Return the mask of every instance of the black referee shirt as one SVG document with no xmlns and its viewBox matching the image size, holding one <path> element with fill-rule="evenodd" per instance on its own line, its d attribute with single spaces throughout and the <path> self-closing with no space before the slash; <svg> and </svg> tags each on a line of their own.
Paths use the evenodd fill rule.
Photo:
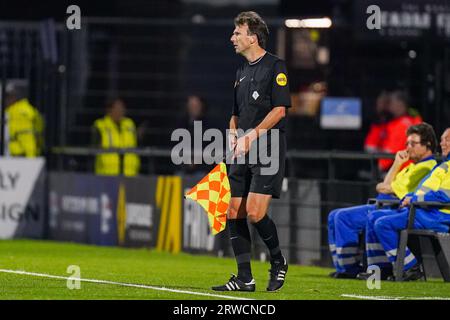
<svg viewBox="0 0 450 320">
<path fill-rule="evenodd" d="M 264 56 L 253 62 L 245 62 L 241 68 L 237 70 L 234 92 L 234 98 L 233 115 L 238 116 L 238 128 L 242 129 L 245 131 L 260 124 L 269 112 L 275 107 L 282 106 L 291 107 L 287 71 L 285 62 L 273 54 L 266 52 Z M 285 120 L 283 117 L 272 129 L 280 129 L 280 133 L 285 131 Z"/>
</svg>

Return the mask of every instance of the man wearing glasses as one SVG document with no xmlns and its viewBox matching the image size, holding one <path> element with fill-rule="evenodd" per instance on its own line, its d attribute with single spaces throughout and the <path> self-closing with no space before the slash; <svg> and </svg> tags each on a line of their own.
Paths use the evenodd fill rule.
<svg viewBox="0 0 450 320">
<path fill-rule="evenodd" d="M 440 144 L 444 160 L 440 165 L 435 167 L 422 181 L 414 193 L 407 194 L 401 201 L 400 209 L 396 210 L 378 210 L 373 212 L 373 219 L 369 218 L 369 227 L 370 237 L 379 244 L 379 249 L 388 260 L 392 267 L 396 260 L 397 256 L 397 248 L 399 241 L 399 231 L 406 229 L 407 225 L 409 210 L 409 204 L 418 201 L 433 201 L 445 203 L 449 203 L 449 207 L 439 208 L 431 208 L 427 209 L 417 208 L 413 228 L 416 229 L 425 229 L 432 230 L 436 232 L 449 232 L 450 220 L 450 173 L 449 169 L 450 163 L 450 128 L 447 128 L 441 137 Z M 404 281 L 417 280 L 423 277 L 423 273 L 420 269 L 420 266 L 411 251 L 407 248 L 404 260 Z M 364 273 L 357 277 L 366 280 L 370 274 Z"/>
<path fill-rule="evenodd" d="M 409 127 L 406 133 L 407 138 L 406 149 L 398 152 L 393 163 L 383 182 L 379 183 L 375 188 L 378 193 L 377 200 L 385 199 L 398 200 L 416 189 L 421 181 L 433 168 L 436 164 L 433 154 L 437 146 L 437 140 L 433 129 L 429 124 L 423 123 Z M 355 278 L 362 270 L 359 258 L 359 235 L 373 219 L 381 215 L 380 211 L 372 212 L 377 208 L 373 203 L 354 207 L 333 210 L 330 214 L 328 220 L 328 237 L 330 249 L 336 271 L 329 275 L 335 278 Z M 386 277 L 392 274 L 389 261 L 382 250 L 380 253 L 380 244 L 367 234 L 374 234 L 366 231 L 366 245 L 368 265 L 376 264 L 386 272 Z M 407 166 L 408 161 L 411 161 Z"/>
</svg>

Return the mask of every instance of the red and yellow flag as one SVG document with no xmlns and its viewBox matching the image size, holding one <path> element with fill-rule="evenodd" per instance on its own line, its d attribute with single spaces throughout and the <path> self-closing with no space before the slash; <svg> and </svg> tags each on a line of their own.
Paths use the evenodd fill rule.
<svg viewBox="0 0 450 320">
<path fill-rule="evenodd" d="M 211 171 L 195 186 L 185 195 L 185 197 L 193 200 L 198 203 L 206 210 L 213 235 L 215 235 L 224 230 L 226 225 L 226 216 L 231 196 L 229 180 L 227 175 L 225 163 L 221 162 Z"/>
</svg>

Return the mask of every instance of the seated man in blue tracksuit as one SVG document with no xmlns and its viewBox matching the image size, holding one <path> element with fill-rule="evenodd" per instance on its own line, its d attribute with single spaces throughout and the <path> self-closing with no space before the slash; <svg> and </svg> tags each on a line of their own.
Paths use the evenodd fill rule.
<svg viewBox="0 0 450 320">
<path fill-rule="evenodd" d="M 446 158 L 442 163 L 434 168 L 430 174 L 425 177 L 415 192 L 407 195 L 402 201 L 400 209 L 396 210 L 386 210 L 386 212 L 373 212 L 375 218 L 367 224 L 371 224 L 371 233 L 372 241 L 377 242 L 381 248 L 383 253 L 388 259 L 390 265 L 381 265 L 382 269 L 382 280 L 388 274 L 396 260 L 399 240 L 399 232 L 407 227 L 407 223 L 409 210 L 408 206 L 411 202 L 420 201 L 435 201 L 450 204 L 450 137 L 450 128 L 447 128 L 441 138 L 441 147 L 443 156 Z M 449 207 L 441 208 L 426 208 L 428 209 L 417 208 L 413 228 L 418 229 L 427 229 L 439 232 L 448 232 L 450 224 L 450 205 Z M 407 247 L 404 263 L 404 281 L 421 279 L 423 274 L 412 252 Z M 357 278 L 366 279 L 371 275 L 366 273 L 361 273 Z"/>
<path fill-rule="evenodd" d="M 406 132 L 408 142 L 405 150 L 399 151 L 396 155 L 394 163 L 390 169 L 383 182 L 378 184 L 375 189 L 379 192 L 378 199 L 401 199 L 408 193 L 416 189 L 419 183 L 430 171 L 437 164 L 432 155 L 436 148 L 437 143 L 433 128 L 425 123 L 412 126 Z M 329 275 L 335 278 L 355 278 L 361 270 L 360 262 L 358 259 L 359 239 L 359 235 L 366 227 L 369 213 L 376 209 L 375 205 L 362 205 L 354 207 L 333 210 L 329 215 L 328 222 L 328 237 L 330 249 L 336 271 Z M 412 162 L 405 166 L 408 161 Z"/>
</svg>

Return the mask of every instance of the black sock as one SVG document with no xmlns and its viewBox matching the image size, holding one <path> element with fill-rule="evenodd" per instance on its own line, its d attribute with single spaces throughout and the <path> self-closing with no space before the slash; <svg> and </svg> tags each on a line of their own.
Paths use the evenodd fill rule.
<svg viewBox="0 0 450 320">
<path fill-rule="evenodd" d="M 260 236 L 266 245 L 269 250 L 271 257 L 271 263 L 280 263 L 284 262 L 282 254 L 280 249 L 276 226 L 272 220 L 268 215 L 265 215 L 263 219 L 253 224 L 257 230 Z"/>
<path fill-rule="evenodd" d="M 237 262 L 238 270 L 238 278 L 244 282 L 248 282 L 253 279 L 251 271 L 250 259 L 251 257 L 251 239 L 249 230 L 247 222 L 247 219 L 229 219 L 228 222 L 229 231 L 231 243 L 235 256 Z"/>
</svg>

